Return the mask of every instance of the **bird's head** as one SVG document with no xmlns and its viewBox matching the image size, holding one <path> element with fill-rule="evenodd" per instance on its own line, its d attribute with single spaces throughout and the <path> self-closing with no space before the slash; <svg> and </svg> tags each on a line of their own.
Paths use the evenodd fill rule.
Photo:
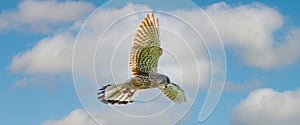
<svg viewBox="0 0 300 125">
<path fill-rule="evenodd" d="M 158 74 L 157 79 L 157 81 L 159 85 L 164 84 L 170 84 L 171 83 L 169 77 L 167 76 L 162 74 Z"/>
</svg>

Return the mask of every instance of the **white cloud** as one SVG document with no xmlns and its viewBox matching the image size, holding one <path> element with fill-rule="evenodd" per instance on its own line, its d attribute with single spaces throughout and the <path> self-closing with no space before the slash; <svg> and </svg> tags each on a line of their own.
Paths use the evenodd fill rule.
<svg viewBox="0 0 300 125">
<path fill-rule="evenodd" d="M 278 92 L 271 89 L 259 89 L 253 91 L 249 94 L 247 98 L 240 102 L 240 103 L 235 109 L 232 116 L 231 121 L 231 125 L 284 125 L 282 124 L 289 125 L 298 125 L 300 122 L 299 115 L 300 117 L 300 111 L 299 107 L 300 103 L 300 89 L 293 91 Z"/>
<path fill-rule="evenodd" d="M 19 3 L 16 10 L 3 11 L 0 15 L 0 30 L 7 29 L 5 30 L 12 29 L 24 30 L 28 31 L 30 29 L 34 31 L 41 32 L 47 32 L 52 31 L 53 27 L 57 28 L 61 24 L 71 23 L 87 16 L 95 7 L 91 3 L 80 1 L 72 1 L 60 2 L 55 0 L 47 1 L 26 0 Z"/>
<path fill-rule="evenodd" d="M 71 59 L 73 44 L 75 40 L 73 36 L 69 33 L 64 32 L 56 35 L 45 38 L 39 41 L 36 46 L 35 46 L 30 50 L 27 51 L 23 53 L 20 53 L 13 58 L 12 63 L 10 66 L 10 70 L 14 72 L 20 72 L 26 74 L 35 74 L 39 73 L 52 74 L 57 74 L 61 73 L 70 72 L 71 68 Z"/>
<path fill-rule="evenodd" d="M 276 9 L 259 3 L 253 3 L 245 5 L 235 6 L 231 6 L 225 3 L 221 2 L 212 5 L 206 8 L 205 10 L 212 20 L 216 26 L 226 46 L 233 49 L 236 54 L 240 56 L 245 60 L 246 64 L 257 67 L 267 69 L 275 67 L 287 65 L 292 63 L 296 61 L 299 57 L 300 47 L 299 36 L 300 34 L 299 29 L 290 29 L 290 31 L 284 34 L 279 34 L 282 36 L 275 36 L 274 32 L 278 31 L 284 24 L 284 16 L 279 13 Z M 285 39 L 278 39 L 283 38 Z"/>
<path fill-rule="evenodd" d="M 75 109 L 77 110 L 72 111 L 69 115 L 62 119 L 58 120 L 47 120 L 42 123 L 42 125 L 96 125 L 96 123 L 88 116 L 84 110 L 80 109 Z"/>
</svg>

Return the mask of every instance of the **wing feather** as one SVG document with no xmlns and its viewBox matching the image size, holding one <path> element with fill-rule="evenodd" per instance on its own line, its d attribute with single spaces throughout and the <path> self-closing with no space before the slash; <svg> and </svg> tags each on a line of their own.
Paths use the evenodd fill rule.
<svg viewBox="0 0 300 125">
<path fill-rule="evenodd" d="M 166 85 L 163 87 L 162 88 L 164 89 L 161 89 L 164 94 L 171 100 L 177 103 L 182 103 L 187 101 L 183 90 L 180 87 L 173 83 Z"/>
<path fill-rule="evenodd" d="M 137 75 L 142 74 L 153 72 L 157 72 L 157 65 L 159 58 L 162 53 L 162 49 L 160 47 L 158 20 L 157 18 L 155 22 L 154 14 L 152 13 L 151 17 L 147 14 L 144 19 L 140 24 L 138 29 L 136 32 L 135 37 L 132 44 L 130 54 L 130 58 L 129 65 L 131 69 L 133 75 Z"/>
</svg>

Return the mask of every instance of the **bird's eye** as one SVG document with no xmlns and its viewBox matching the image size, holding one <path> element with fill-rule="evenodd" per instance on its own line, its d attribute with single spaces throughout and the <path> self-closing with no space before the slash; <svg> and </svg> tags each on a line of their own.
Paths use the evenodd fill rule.
<svg viewBox="0 0 300 125">
<path fill-rule="evenodd" d="M 165 85 L 165 89 L 166 88 L 169 86 Z"/>
</svg>

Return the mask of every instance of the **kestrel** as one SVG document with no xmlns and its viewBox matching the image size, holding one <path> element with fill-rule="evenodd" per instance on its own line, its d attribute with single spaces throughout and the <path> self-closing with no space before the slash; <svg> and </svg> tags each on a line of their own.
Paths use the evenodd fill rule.
<svg viewBox="0 0 300 125">
<path fill-rule="evenodd" d="M 177 103 L 181 103 L 186 102 L 186 98 L 184 92 L 177 84 L 171 83 L 169 77 L 165 75 L 157 73 L 157 66 L 159 58 L 162 54 L 162 48 L 160 48 L 159 27 L 158 18 L 154 18 L 153 12 L 150 17 L 147 13 L 144 19 L 140 24 L 136 32 L 130 52 L 130 58 L 129 65 L 132 73 L 134 77 L 120 84 L 114 85 L 116 84 L 110 84 L 106 85 L 99 89 L 97 95 L 99 100 L 105 104 L 125 104 L 133 102 L 138 90 L 144 89 L 157 88 L 161 90 L 163 94 L 167 96 L 171 100 Z"/>
</svg>

